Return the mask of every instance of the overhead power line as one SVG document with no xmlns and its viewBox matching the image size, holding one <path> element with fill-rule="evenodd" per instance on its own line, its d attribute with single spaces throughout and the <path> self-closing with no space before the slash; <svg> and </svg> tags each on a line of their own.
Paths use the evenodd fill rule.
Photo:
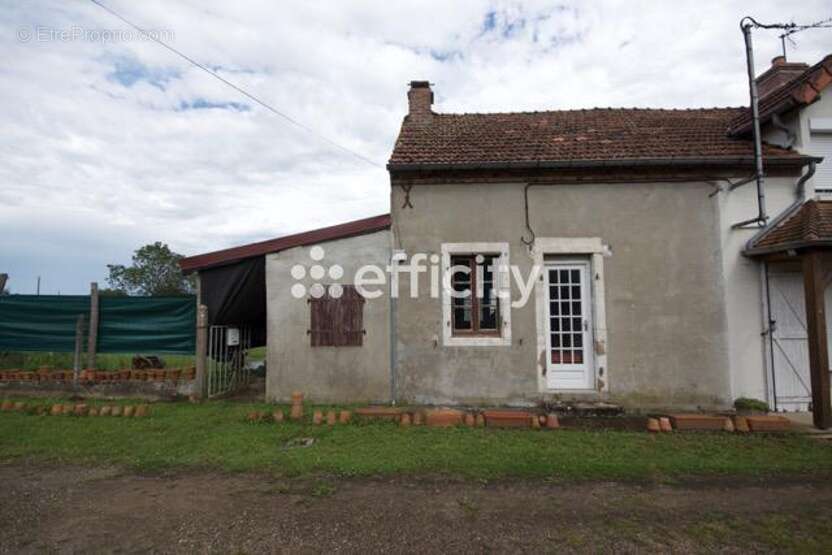
<svg viewBox="0 0 832 555">
<path fill-rule="evenodd" d="M 384 166 L 345 146 L 317 132 L 317 131 L 275 108 L 266 102 L 253 95 L 234 83 L 226 79 L 208 67 L 202 64 L 170 45 L 166 43 L 136 24 L 127 19 L 123 16 L 98 0 L 89 0 L 94 4 L 136 30 L 144 36 L 185 60 L 238 92 L 264 108 L 295 126 L 305 131 L 319 139 L 357 158 L 366 163 L 378 168 L 384 169 Z"/>
</svg>

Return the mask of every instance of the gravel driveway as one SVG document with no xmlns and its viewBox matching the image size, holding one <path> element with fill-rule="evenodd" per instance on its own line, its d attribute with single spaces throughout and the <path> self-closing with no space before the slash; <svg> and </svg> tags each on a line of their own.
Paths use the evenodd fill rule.
<svg viewBox="0 0 832 555">
<path fill-rule="evenodd" d="M 480 552 L 601 551 L 682 551 L 720 550 L 729 552 L 812 550 L 829 550 L 828 512 L 812 509 L 832 506 L 832 484 L 822 478 L 736 483 L 727 480 L 693 481 L 672 485 L 653 484 L 510 482 L 482 484 L 437 478 L 340 480 L 329 478 L 294 480 L 261 475 L 221 474 L 204 472 L 146 476 L 111 467 L 46 466 L 17 462 L 0 465 L 0 552 L 212 552 L 233 553 L 363 551 L 429 552 L 452 551 Z"/>
</svg>

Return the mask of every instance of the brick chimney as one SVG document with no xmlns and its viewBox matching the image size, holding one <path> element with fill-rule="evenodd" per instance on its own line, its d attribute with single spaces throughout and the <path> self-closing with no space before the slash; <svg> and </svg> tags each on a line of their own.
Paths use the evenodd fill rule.
<svg viewBox="0 0 832 555">
<path fill-rule="evenodd" d="M 771 67 L 759 76 L 757 78 L 758 95 L 762 98 L 775 91 L 796 77 L 805 72 L 809 68 L 808 64 L 787 62 L 786 57 L 781 55 L 773 58 L 771 62 Z"/>
<path fill-rule="evenodd" d="M 411 81 L 408 93 L 408 98 L 409 108 L 408 117 L 411 123 L 422 124 L 431 124 L 433 117 L 432 107 L 433 99 L 433 94 L 429 81 Z"/>
</svg>

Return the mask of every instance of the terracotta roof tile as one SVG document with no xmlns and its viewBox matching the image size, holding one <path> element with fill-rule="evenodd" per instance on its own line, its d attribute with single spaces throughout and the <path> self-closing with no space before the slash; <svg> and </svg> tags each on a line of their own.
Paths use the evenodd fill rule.
<svg viewBox="0 0 832 555">
<path fill-rule="evenodd" d="M 761 122 L 765 122 L 774 115 L 784 112 L 792 108 L 806 105 L 815 101 L 819 96 L 821 91 L 832 83 L 832 53 L 800 75 L 766 96 L 759 101 L 759 110 Z M 752 125 L 750 108 L 743 108 L 741 113 L 731 122 L 729 131 L 733 137 L 751 132 Z"/>
<path fill-rule="evenodd" d="M 754 243 L 749 250 L 751 251 L 784 249 L 811 246 L 812 243 L 832 241 L 832 201 L 821 201 L 812 199 L 806 202 L 792 214 L 761 235 Z"/>
<path fill-rule="evenodd" d="M 421 124 L 405 118 L 389 164 L 391 170 L 418 165 L 428 166 L 529 163 L 568 163 L 614 161 L 622 163 L 667 160 L 679 161 L 700 159 L 727 160 L 741 158 L 750 160 L 754 150 L 751 141 L 731 138 L 727 134 L 728 124 L 742 114 L 743 108 L 719 108 L 682 110 L 598 108 L 594 109 L 539 112 L 476 114 L 434 114 L 430 124 Z M 796 152 L 766 145 L 764 152 L 769 157 L 801 158 Z"/>
</svg>

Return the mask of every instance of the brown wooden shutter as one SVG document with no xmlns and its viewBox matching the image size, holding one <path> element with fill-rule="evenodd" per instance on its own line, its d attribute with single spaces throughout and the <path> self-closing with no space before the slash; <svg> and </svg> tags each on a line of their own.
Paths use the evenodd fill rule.
<svg viewBox="0 0 832 555">
<path fill-rule="evenodd" d="M 339 320 L 341 324 L 340 331 L 339 344 L 345 346 L 362 346 L 365 331 L 363 325 L 363 314 L 364 298 L 359 294 L 354 286 L 344 286 L 344 293 L 339 300 L 340 316 Z"/>
<path fill-rule="evenodd" d="M 362 346 L 365 332 L 363 325 L 363 311 L 364 299 L 357 291 L 354 286 L 343 286 L 343 295 L 337 299 L 330 296 L 327 287 L 327 293 L 321 298 L 310 298 L 308 302 L 310 307 L 310 342 L 312 347 L 333 346 Z"/>
<path fill-rule="evenodd" d="M 328 296 L 318 298 L 309 298 L 310 314 L 310 339 L 312 347 L 329 346 L 334 345 L 333 320 L 330 314 L 333 312 L 332 301 Z"/>
</svg>

